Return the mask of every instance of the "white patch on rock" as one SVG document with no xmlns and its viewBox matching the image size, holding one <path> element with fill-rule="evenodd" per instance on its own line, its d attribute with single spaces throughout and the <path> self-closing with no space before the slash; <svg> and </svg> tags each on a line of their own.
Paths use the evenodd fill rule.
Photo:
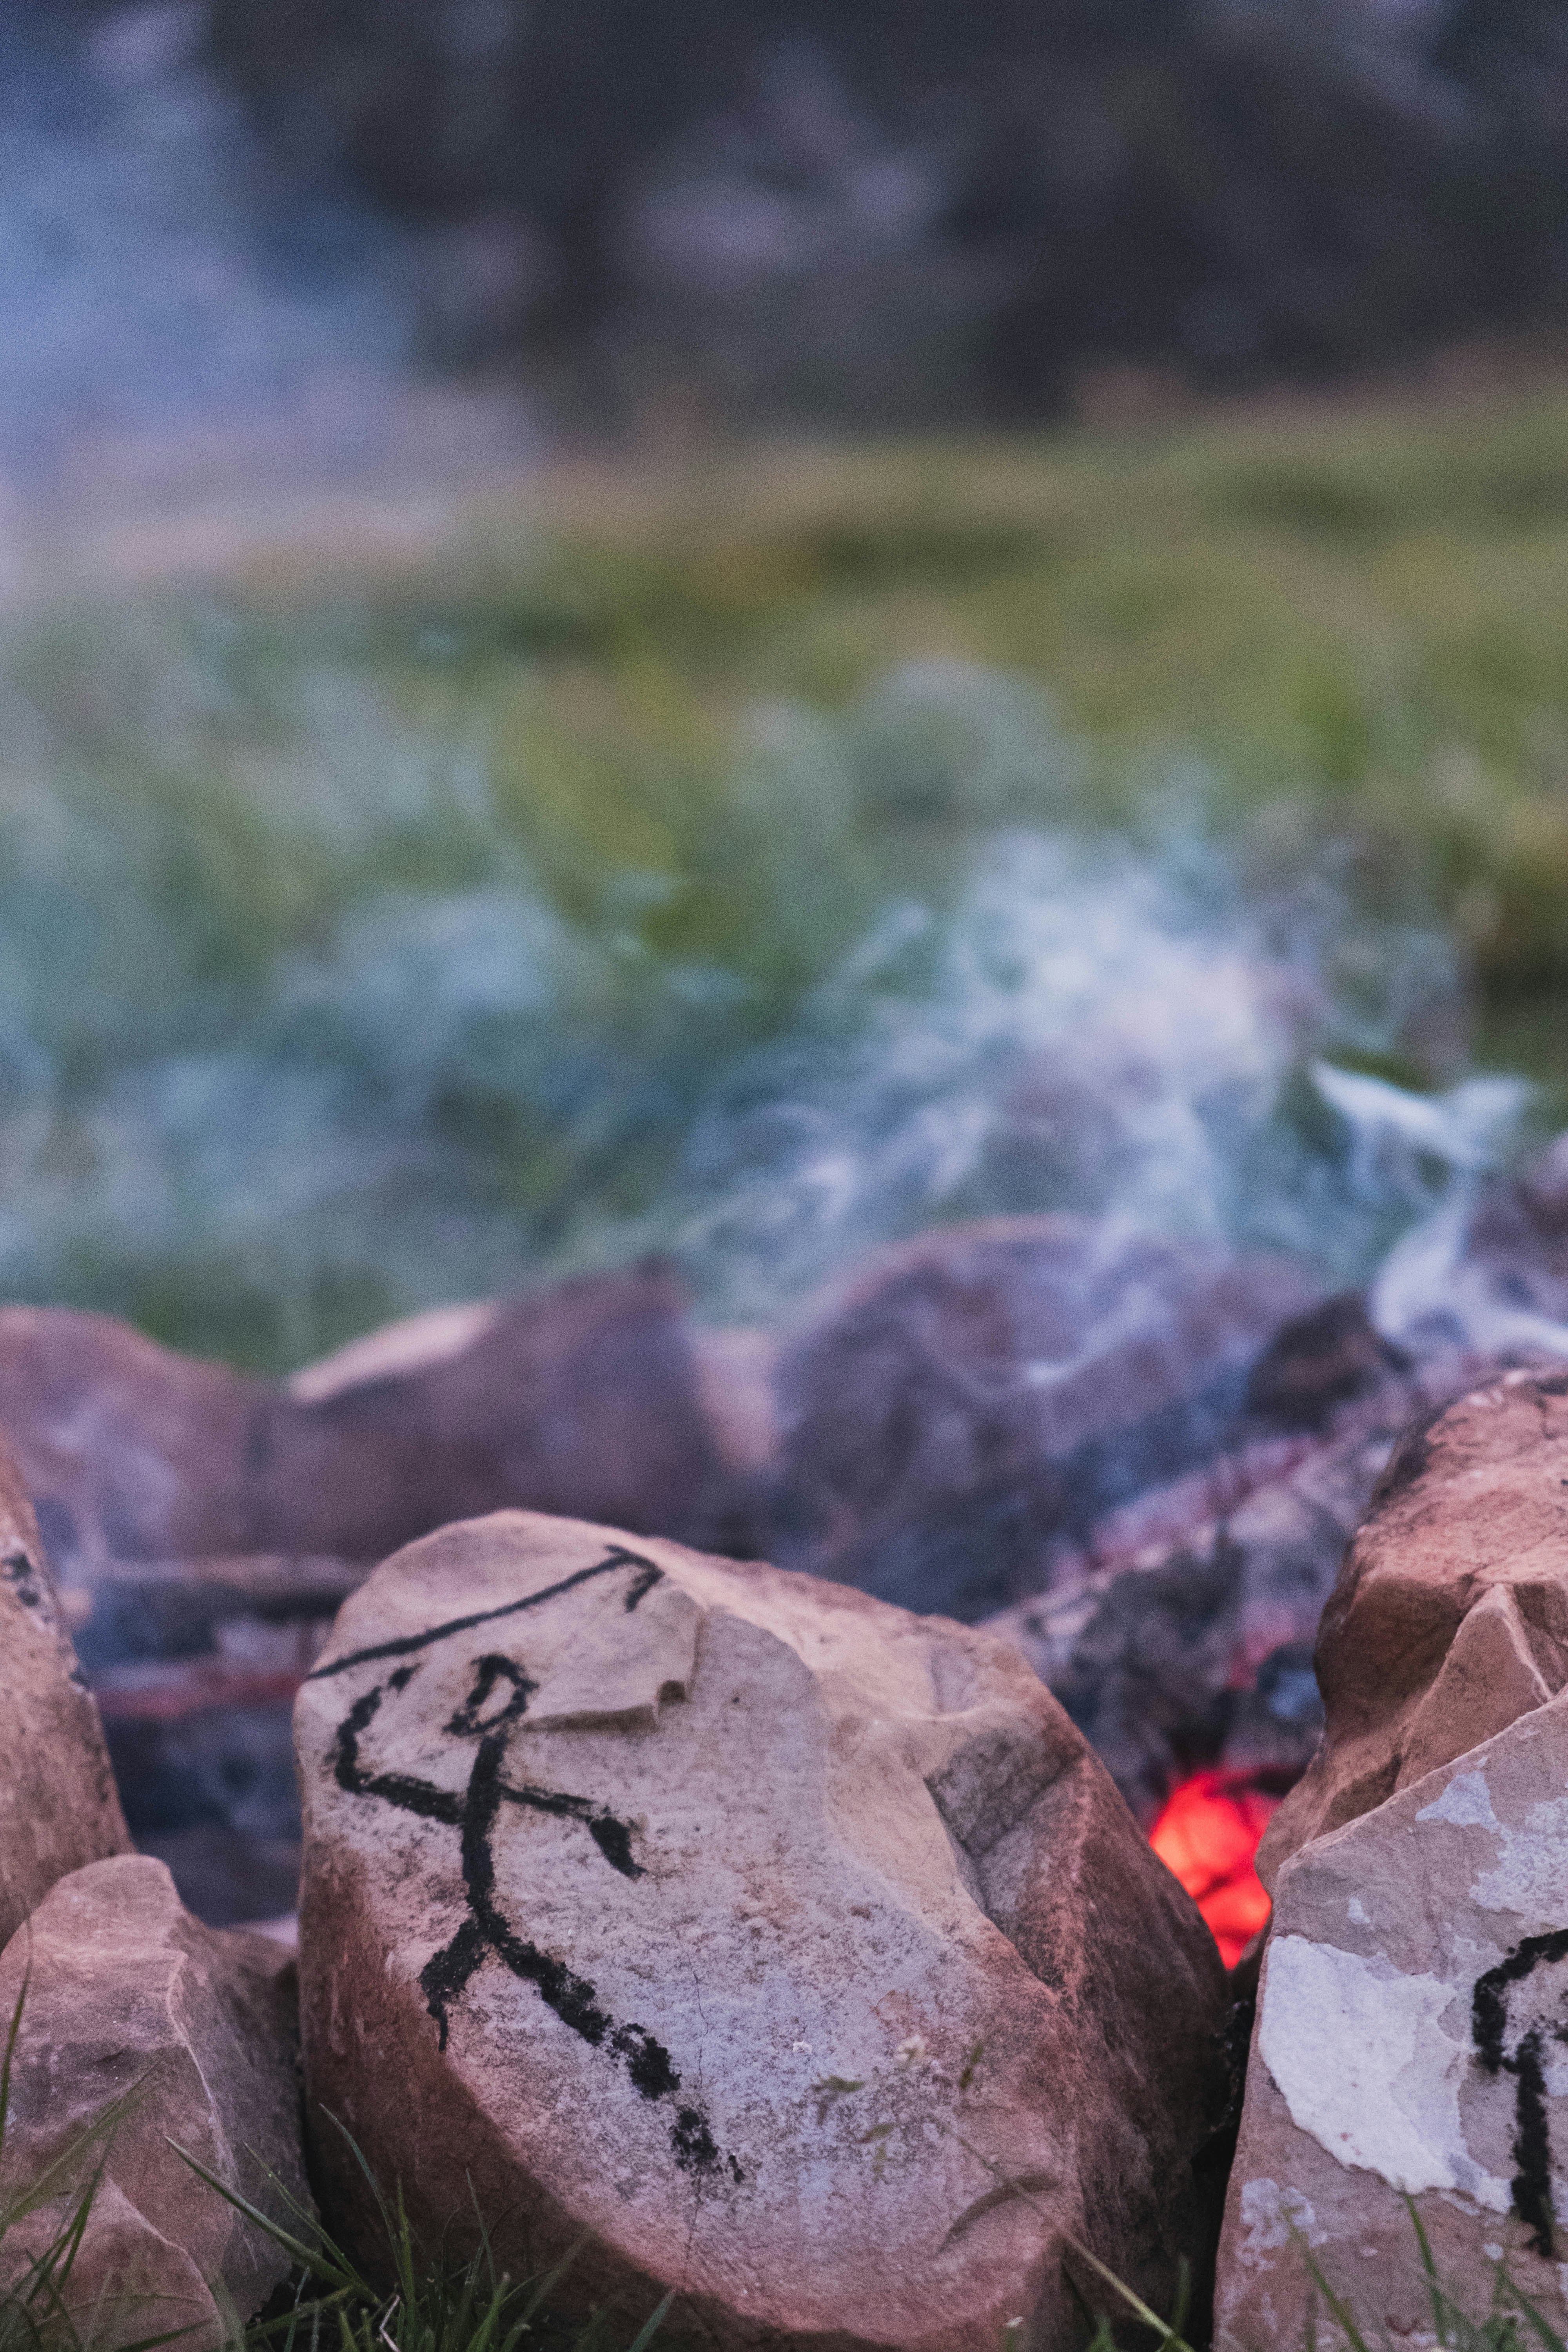
<svg viewBox="0 0 1568 2352">
<path fill-rule="evenodd" d="M 1270 1953 L 1259 2037 L 1260 2053 L 1297 2125 L 1342 2164 L 1375 2172 L 1398 2190 L 1459 2189 L 1496 2211 L 1509 2210 L 1509 2189 L 1472 2159 L 1462 2135 L 1458 2095 L 1471 2051 L 1446 2030 L 1442 2021 L 1456 2000 L 1456 1988 L 1431 1975 L 1401 1975 L 1385 1959 L 1371 1960 L 1290 1934 L 1276 1940 Z"/>
<path fill-rule="evenodd" d="M 1240 2198 L 1241 2216 L 1245 2235 L 1238 2250 L 1238 2258 L 1245 2263 L 1258 2263 L 1266 2253 L 1277 2252 L 1291 2240 L 1292 2230 L 1310 2244 L 1321 2243 L 1324 2233 L 1318 2226 L 1312 2207 L 1300 2191 L 1288 2188 L 1282 2191 L 1274 2179 L 1263 2178 L 1244 2183 Z"/>
<path fill-rule="evenodd" d="M 1436 1801 L 1417 1812 L 1417 1822 L 1440 1821 L 1461 1826 L 1479 1826 L 1495 1830 L 1499 1827 L 1486 1779 L 1479 1769 L 1457 1775 Z"/>
<path fill-rule="evenodd" d="M 1372 1924 L 1370 1916 L 1359 1895 L 1352 1895 L 1347 1905 L 1347 1918 L 1350 1923 L 1367 1927 Z"/>
<path fill-rule="evenodd" d="M 1561 1911 L 1563 1889 L 1568 1872 L 1568 1800 L 1567 1796 L 1541 1801 L 1530 1808 L 1522 1829 L 1500 1824 L 1500 1852 L 1495 1867 L 1480 1874 L 1470 1889 L 1473 1900 L 1485 1910 L 1511 1912 L 1531 1919 L 1555 1920 Z"/>
</svg>

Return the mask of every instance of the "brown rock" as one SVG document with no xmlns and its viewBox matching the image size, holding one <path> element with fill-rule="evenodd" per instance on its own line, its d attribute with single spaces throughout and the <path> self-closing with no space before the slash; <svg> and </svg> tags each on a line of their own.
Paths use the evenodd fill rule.
<svg viewBox="0 0 1568 2352">
<path fill-rule="evenodd" d="M 465 1345 L 406 1370 L 336 1390 L 310 1409 L 315 1426 L 351 1444 L 385 1450 L 389 1459 L 427 1466 L 426 1493 L 394 1540 L 400 1541 L 452 1519 L 512 1505 L 606 1519 L 644 1531 L 681 1532 L 689 1527 L 721 1470 L 718 1447 L 700 1403 L 681 1286 L 671 1274 L 651 1264 L 628 1273 L 567 1280 L 534 1297 L 500 1303 Z M 353 1548 L 337 1538 L 314 1547 L 325 1550 Z"/>
<path fill-rule="evenodd" d="M 8 1938 L 58 1879 L 84 1864 L 127 1851 L 131 1843 L 111 1773 L 97 1706 L 86 1688 L 60 1615 L 54 1585 L 27 1495 L 12 1460 L 0 1447 L 0 1656 L 4 1657 L 4 1706 L 0 1707 L 0 1936 Z"/>
<path fill-rule="evenodd" d="M 100 2347 L 115 2347 L 169 2328 L 190 2329 L 179 2341 L 205 2352 L 224 2333 L 213 2289 L 219 2284 L 242 2317 L 255 2310 L 289 2271 L 282 2251 L 196 2177 L 168 2143 L 175 2141 L 231 2188 L 289 2221 L 281 2189 L 308 2205 L 300 2140 L 292 1961 L 275 1942 L 205 1928 L 181 1907 L 166 1867 L 150 1857 L 122 1856 L 92 1864 L 58 1883 L 0 1956 L 0 2016 L 11 2016 L 26 1973 L 28 1989 L 11 2085 L 0 2194 L 9 2199 L 37 2180 L 122 2094 L 133 2095 L 113 2136 L 66 2298 L 69 2313 Z M 66 2168 L 70 2187 L 8 2234 L 2 2252 L 11 2275 L 60 2228 L 105 2146 L 100 2140 Z"/>
<path fill-rule="evenodd" d="M 308 1396 L 163 1349 L 114 1319 L 64 1309 L 0 1309 L 0 1412 L 57 1558 L 69 1558 L 73 1580 L 91 1583 L 109 1559 L 160 1561 L 260 1553 L 330 1555 L 368 1562 L 444 1521 L 511 1503 L 595 1512 L 640 1528 L 684 1528 L 720 1473 L 719 1453 L 699 1401 L 679 1285 L 657 1266 L 569 1282 L 468 1318 L 447 1349 L 359 1342 L 358 1378 L 316 1384 Z"/>
<path fill-rule="evenodd" d="M 979 1617 L 1049 1581 L 1057 1553 L 1079 1548 L 1095 1524 L 1131 1497 L 1209 1461 L 1249 1423 L 1248 1377 L 1280 1327 L 1318 1304 L 1319 1291 L 1284 1260 L 1235 1260 L 1201 1243 L 1117 1237 L 1080 1217 L 1041 1215 L 939 1230 L 881 1255 L 826 1307 L 780 1363 L 782 1538 L 789 1559 L 911 1606 Z"/>
<path fill-rule="evenodd" d="M 163 1560 L 275 1550 L 373 1556 L 382 1539 L 401 1540 L 422 1507 L 421 1466 L 385 1445 L 356 1444 L 270 1384 L 163 1349 L 113 1318 L 63 1310 L 13 1307 L 0 1311 L 0 1425 L 7 1430 L 56 1557 L 70 1562 L 73 1580 L 89 1582 L 107 1559 Z"/>
<path fill-rule="evenodd" d="M 1216 2279 L 1216 2352 L 1253 2352 L 1307 2342 L 1311 2288 L 1300 2242 L 1310 2248 L 1331 2288 L 1349 2301 L 1368 2342 L 1432 2345 L 1431 2303 L 1405 2199 L 1414 2197 L 1444 2285 L 1475 2323 L 1490 2310 L 1497 2256 L 1552 2327 L 1568 2331 L 1568 2236 L 1560 2219 L 1568 2159 L 1568 2075 L 1558 2052 L 1568 1988 L 1568 1696 L 1525 1712 L 1468 1752 L 1409 1781 L 1373 1809 L 1302 1846 L 1280 1866 L 1237 2151 L 1232 2173 Z M 1493 1581 L 1464 1617 L 1515 1690 L 1510 1589 Z M 1451 1466 L 1463 1438 L 1452 1432 L 1438 1443 Z M 1489 1408 L 1505 1427 L 1514 1401 Z"/>
<path fill-rule="evenodd" d="M 500 1300 L 482 1300 L 441 1306 L 375 1328 L 291 1374 L 286 1384 L 290 1396 L 312 1404 L 371 1381 L 418 1372 L 462 1353 L 491 1327 L 501 1310 Z"/>
<path fill-rule="evenodd" d="M 1131 1533 L 1168 1512 L 1173 1529 L 987 1620 L 985 1629 L 1015 1643 L 1082 1727 L 1139 1820 L 1149 1825 L 1176 1783 L 1201 1763 L 1267 1774 L 1275 1788 L 1289 1787 L 1313 1758 L 1323 1719 L 1310 1650 L 1345 1551 L 1410 1421 L 1474 1385 L 1482 1368 L 1467 1358 L 1435 1360 L 1404 1373 L 1388 1372 L 1370 1395 L 1339 1395 L 1311 1437 L 1293 1442 L 1271 1468 L 1269 1446 L 1218 1458 L 1202 1480 L 1184 1481 L 1121 1517 Z M 1293 1381 L 1293 1403 L 1306 1408 L 1311 1391 Z M 1193 1517 L 1181 1528 L 1184 1502 Z"/>
<path fill-rule="evenodd" d="M 1324 1611 L 1315 1659 L 1326 1712 L 1323 1742 L 1306 1775 L 1275 1815 L 1259 1853 L 1259 1872 L 1268 1885 L 1289 1853 L 1366 1812 L 1561 1691 L 1568 1681 L 1568 1377 L 1513 1370 L 1464 1398 L 1406 1438 L 1392 1458 Z"/>
<path fill-rule="evenodd" d="M 1376 1331 L 1360 1293 L 1340 1293 L 1283 1325 L 1254 1364 L 1247 1381 L 1247 1400 L 1250 1413 L 1264 1424 L 1321 1434 L 1331 1425 L 1336 1410 L 1392 1382 L 1409 1369 L 1408 1360 Z"/>
<path fill-rule="evenodd" d="M 805 1578 L 526 1514 L 448 1528 L 387 1561 L 349 1602 L 295 1713 L 307 1836 L 301 1969 L 308 2095 L 343 2119 L 432 2243 L 470 2229 L 469 2177 L 501 2263 L 521 2273 L 583 2241 L 574 2289 L 646 2310 L 667 2287 L 679 2291 L 679 2329 L 709 2346 L 994 2352 L 1005 2323 L 1022 2315 L 1031 2352 L 1080 2340 L 1062 2268 L 1064 2231 L 1080 2237 L 1158 2301 L 1203 2226 L 1192 2161 L 1205 2137 L 1224 1989 L 1213 1944 L 1189 1901 L 1152 1856 L 1099 1764 L 1026 1665 L 1001 1643 Z M 368 2232 L 362 2187 L 336 2133 L 321 2134 L 322 2177 Z"/>
</svg>

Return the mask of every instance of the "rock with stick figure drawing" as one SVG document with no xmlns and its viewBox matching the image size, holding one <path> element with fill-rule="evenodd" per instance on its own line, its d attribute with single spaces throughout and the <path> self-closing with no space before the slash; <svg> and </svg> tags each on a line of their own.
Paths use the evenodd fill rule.
<svg viewBox="0 0 1568 2352">
<path fill-rule="evenodd" d="M 991 1637 L 804 1577 L 540 1515 L 510 1512 L 447 1528 L 395 1554 L 348 1602 L 296 1708 L 296 1738 L 307 1827 L 300 1972 L 308 2105 L 322 2186 L 351 2231 L 374 2231 L 349 2134 L 429 2242 L 460 2245 L 484 2214 L 497 2261 L 517 2276 L 579 2247 L 570 2293 L 645 2307 L 673 2288 L 683 2332 L 712 2347 L 868 2346 L 989 2352 L 1020 2313 L 1034 2352 L 1079 2341 L 1068 2239 L 1082 2241 L 1159 2302 L 1202 2226 L 1202 2147 L 1226 2091 L 1215 2072 L 1225 1993 L 1216 1954 L 1194 1906 L 1149 1851 L 1100 1763 L 1021 1658 Z"/>
<path fill-rule="evenodd" d="M 1497 2261 L 1559 2336 L 1568 2324 L 1568 1694 L 1561 1695 L 1336 1831 L 1306 1843 L 1280 1869 L 1218 2266 L 1215 2344 L 1221 2352 L 1304 2342 L 1318 2292 L 1309 2263 L 1352 2308 L 1367 2342 L 1433 2343 L 1431 2291 L 1409 2201 L 1425 2231 L 1441 2284 L 1474 2323 L 1492 2309 Z M 1521 2318 L 1517 2341 L 1536 2340 Z"/>
<path fill-rule="evenodd" d="M 1431 2290 L 1406 2200 L 1413 2200 L 1442 2281 L 1475 2321 L 1490 2310 L 1499 2260 L 1552 2328 L 1568 2320 L 1568 1382 L 1561 1370 L 1511 1369 L 1409 1431 L 1391 1459 L 1330 1596 L 1315 1654 L 1326 1726 L 1314 1763 L 1275 1813 L 1258 1851 L 1259 1876 L 1276 1894 L 1218 2266 L 1215 2344 L 1225 2351 L 1304 2340 L 1317 2288 L 1310 2263 L 1352 2305 L 1367 2340 L 1433 2341 Z"/>
</svg>

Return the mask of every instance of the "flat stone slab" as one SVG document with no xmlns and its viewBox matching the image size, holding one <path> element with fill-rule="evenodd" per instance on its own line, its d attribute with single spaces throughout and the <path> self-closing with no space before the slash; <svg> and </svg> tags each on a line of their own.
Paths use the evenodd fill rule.
<svg viewBox="0 0 1568 2352">
<path fill-rule="evenodd" d="M 1311 2289 L 1302 2247 L 1311 2247 L 1331 2285 L 1350 2302 L 1369 2341 L 1436 2342 L 1405 2195 L 1415 2200 L 1442 2279 L 1473 2320 L 1486 2315 L 1499 2257 L 1552 2327 L 1568 2331 L 1568 1696 L 1536 1709 L 1341 1829 L 1312 1840 L 1280 1868 L 1236 2165 L 1230 2183 L 1217 2280 L 1215 2352 L 1303 2343 Z"/>
</svg>

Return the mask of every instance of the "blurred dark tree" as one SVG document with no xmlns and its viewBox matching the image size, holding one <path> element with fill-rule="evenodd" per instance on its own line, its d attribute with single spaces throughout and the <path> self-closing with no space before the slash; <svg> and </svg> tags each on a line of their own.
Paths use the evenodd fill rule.
<svg viewBox="0 0 1568 2352">
<path fill-rule="evenodd" d="M 1079 370 L 1110 362 L 1172 364 L 1205 382 L 1334 374 L 1438 341 L 1559 317 L 1568 267 L 1568 8 L 1563 0 L 205 0 L 211 60 L 243 92 L 279 157 L 302 175 L 342 172 L 426 236 L 435 331 L 456 356 L 552 351 L 580 383 L 637 397 L 660 382 L 705 383 L 720 405 L 1026 414 L 1049 410 Z"/>
</svg>

